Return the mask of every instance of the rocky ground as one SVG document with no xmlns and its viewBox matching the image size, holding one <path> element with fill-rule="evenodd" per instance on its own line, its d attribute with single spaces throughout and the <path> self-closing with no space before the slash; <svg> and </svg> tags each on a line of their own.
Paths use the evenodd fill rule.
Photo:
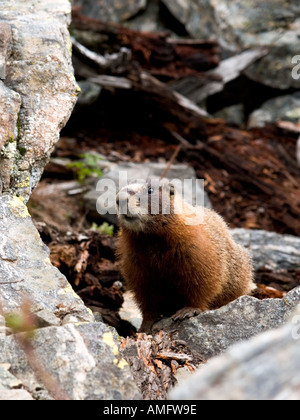
<svg viewBox="0 0 300 420">
<path fill-rule="evenodd" d="M 0 13 L 0 67 L 0 103 L 2 123 L 0 171 L 4 194 L 0 198 L 0 230 L 3 238 L 0 253 L 0 399 L 156 399 L 299 399 L 299 368 L 300 238 L 300 173 L 297 161 L 297 141 L 299 134 L 299 84 L 292 60 L 299 51 L 299 28 L 300 8 L 296 2 L 270 1 L 257 2 L 250 8 L 248 2 L 208 1 L 193 0 L 189 4 L 179 1 L 137 0 L 123 3 L 102 1 L 77 0 L 73 2 L 73 20 L 70 40 L 67 29 L 71 14 L 69 1 L 57 0 L 49 5 L 44 2 L 20 2 L 14 7 L 4 4 Z M 156 325 L 152 335 L 136 334 L 142 318 L 126 290 L 115 256 L 115 244 L 118 227 L 115 216 L 103 218 L 95 211 L 97 198 L 96 183 L 103 177 L 116 180 L 121 170 L 127 170 L 133 178 L 166 175 L 170 178 L 204 179 L 205 193 L 204 204 L 217 210 L 227 221 L 236 240 L 246 246 L 252 253 L 258 288 L 254 295 L 241 298 L 225 307 L 179 323 L 166 319 Z M 70 55 L 72 41 L 75 74 L 82 91 L 71 117 L 58 142 L 59 132 L 69 116 L 78 93 L 72 74 Z M 44 169 L 43 177 L 32 193 Z"/>
</svg>

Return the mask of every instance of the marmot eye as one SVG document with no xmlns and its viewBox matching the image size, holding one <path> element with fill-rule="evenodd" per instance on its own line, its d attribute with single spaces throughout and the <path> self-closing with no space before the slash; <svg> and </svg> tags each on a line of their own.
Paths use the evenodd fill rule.
<svg viewBox="0 0 300 420">
<path fill-rule="evenodd" d="M 148 193 L 149 195 L 154 193 L 154 189 L 150 187 L 148 190 Z"/>
</svg>

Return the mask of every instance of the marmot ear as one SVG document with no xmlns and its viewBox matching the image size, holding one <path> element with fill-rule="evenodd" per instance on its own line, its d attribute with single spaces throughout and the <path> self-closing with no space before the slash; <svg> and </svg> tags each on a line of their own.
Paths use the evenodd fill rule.
<svg viewBox="0 0 300 420">
<path fill-rule="evenodd" d="M 170 196 L 174 196 L 175 194 L 175 186 L 173 184 L 169 184 L 170 192 Z"/>
</svg>

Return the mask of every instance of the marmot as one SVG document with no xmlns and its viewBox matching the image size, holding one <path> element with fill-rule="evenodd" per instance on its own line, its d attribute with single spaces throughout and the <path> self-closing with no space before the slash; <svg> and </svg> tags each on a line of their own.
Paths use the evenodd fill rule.
<svg viewBox="0 0 300 420">
<path fill-rule="evenodd" d="M 235 243 L 225 222 L 216 212 L 205 208 L 195 208 L 185 203 L 169 182 L 135 182 L 122 189 L 117 196 L 117 210 L 120 227 L 117 250 L 117 254 L 121 263 L 121 271 L 128 289 L 132 291 L 143 315 L 143 323 L 140 331 L 150 331 L 153 324 L 163 317 L 173 316 L 175 320 L 191 317 L 205 311 L 218 308 L 255 289 L 251 259 L 246 249 Z M 182 214 L 175 214 L 175 204 L 184 205 Z M 151 202 L 156 208 L 153 215 L 150 210 Z M 202 216 L 199 225 L 196 219 Z M 169 200 L 162 199 L 167 196 Z"/>
</svg>

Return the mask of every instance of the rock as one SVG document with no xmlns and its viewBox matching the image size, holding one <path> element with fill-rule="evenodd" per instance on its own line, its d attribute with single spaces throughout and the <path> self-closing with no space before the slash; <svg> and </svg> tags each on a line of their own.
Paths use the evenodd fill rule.
<svg viewBox="0 0 300 420">
<path fill-rule="evenodd" d="M 300 136 L 297 142 L 296 156 L 299 167 L 300 167 Z"/>
<path fill-rule="evenodd" d="M 6 335 L 6 332 L 7 330 L 4 316 L 0 314 L 0 339 L 1 337 Z"/>
<path fill-rule="evenodd" d="M 1 152 L 0 157 L 0 167 L 1 169 L 5 167 L 5 162 L 10 159 L 14 156 L 14 146 L 9 146 L 13 144 L 14 139 L 17 135 L 17 125 L 21 104 L 21 98 L 19 94 L 6 87 L 2 81 L 0 81 L 0 148 Z M 2 179 L 5 185 L 10 179 L 9 174 L 4 174 L 2 169 Z M 7 147 L 3 150 L 4 145 L 7 144 Z"/>
<path fill-rule="evenodd" d="M 136 17 L 127 22 L 126 21 L 126 25 L 132 29 L 137 30 L 143 32 L 166 32 L 166 31 L 170 32 L 169 28 L 167 29 L 161 17 L 161 7 L 160 0 L 149 0 L 147 4 L 145 11 L 143 13 L 139 13 Z"/>
<path fill-rule="evenodd" d="M 249 249 L 250 253 L 251 253 L 255 269 L 258 270 L 262 268 L 266 268 L 276 272 L 281 269 L 288 270 L 292 270 L 299 269 L 300 263 L 300 238 L 289 235 L 282 235 L 270 232 L 259 230 L 233 229 L 232 234 L 235 240 L 242 245 Z"/>
<path fill-rule="evenodd" d="M 22 382 L 12 375 L 9 371 L 9 370 L 11 366 L 8 364 L 0 364 L 0 392 L 5 389 L 10 389 L 19 388 L 22 386 Z"/>
<path fill-rule="evenodd" d="M 1 83 L 0 90 L 0 109 L 1 119 L 0 123 L 2 127 L 0 134 L 1 155 L 0 174 L 4 191 L 13 194 L 17 194 L 27 201 L 32 190 L 38 182 L 55 144 L 58 140 L 60 131 L 67 121 L 77 99 L 78 88 L 75 81 L 71 61 L 71 44 L 67 27 L 70 22 L 71 3 L 67 0 L 40 1 L 22 0 L 3 0 L 1 4 L 0 17 L 0 34 L 5 27 L 6 41 L 0 44 L 0 64 L 6 54 L 6 72 L 4 81 L 5 87 Z M 3 103 L 9 104 L 3 114 Z M 9 57 L 4 51 L 9 51 Z M 6 35 L 11 31 L 12 36 Z"/>
<path fill-rule="evenodd" d="M 33 400 L 32 396 L 25 390 L 19 388 L 23 387 L 23 383 L 10 373 L 9 370 L 12 367 L 8 364 L 0 364 L 0 400 Z"/>
<path fill-rule="evenodd" d="M 100 86 L 86 80 L 82 80 L 84 81 L 77 82 L 81 90 L 75 110 L 78 111 L 78 108 L 82 108 L 85 107 L 90 106 L 98 99 L 102 89 Z"/>
<path fill-rule="evenodd" d="M 259 127 L 263 127 L 270 124 L 280 121 L 287 121 L 291 122 L 295 124 L 300 124 L 300 92 L 296 92 L 296 93 L 289 95 L 282 96 L 268 101 L 263 104 L 260 109 L 256 110 L 249 116 L 248 127 L 250 128 Z"/>
<path fill-rule="evenodd" d="M 115 206 L 115 201 L 116 195 L 121 187 L 127 185 L 127 181 L 138 180 L 147 180 L 149 177 L 154 178 L 160 178 L 166 167 L 166 163 L 153 163 L 133 164 L 135 163 L 109 164 L 105 161 L 100 164 L 105 168 L 103 176 L 100 180 L 103 186 L 97 187 L 98 181 L 90 189 L 84 197 L 86 207 L 94 218 L 107 220 L 110 223 L 117 225 L 117 220 Z M 169 180 L 179 179 L 180 180 L 196 180 L 196 175 L 194 170 L 190 166 L 183 164 L 178 165 L 173 165 L 167 175 Z M 193 203 L 197 200 L 198 203 L 203 203 L 210 208 L 212 207 L 207 194 L 200 188 L 195 191 L 194 185 L 193 188 L 187 187 L 187 195 L 192 197 Z M 105 197 L 109 197 L 109 207 L 106 200 L 98 200 L 105 191 Z M 108 187 L 108 193 L 104 187 L 108 179 L 109 183 L 112 183 Z"/>
<path fill-rule="evenodd" d="M 267 299 L 261 301 L 255 298 L 248 296 L 244 296 L 229 304 L 217 310 L 205 312 L 196 317 L 186 320 L 179 324 L 174 323 L 171 319 L 166 319 L 159 322 L 154 326 L 154 330 L 178 330 L 178 338 L 189 343 L 189 347 L 193 350 L 197 351 L 203 358 L 208 359 L 223 352 L 234 344 L 248 339 L 260 333 L 283 325 L 288 319 L 295 308 L 300 302 L 300 287 L 288 293 L 284 299 Z"/>
<path fill-rule="evenodd" d="M 295 66 L 292 62 L 293 57 L 299 54 L 300 46 L 300 27 L 299 23 L 295 23 L 299 21 L 299 12 L 298 15 L 298 20 L 294 22 L 297 27 L 293 30 L 287 30 L 287 32 L 283 34 L 278 31 L 274 31 L 270 36 L 263 34 L 251 40 L 250 45 L 258 45 L 269 48 L 269 53 L 258 62 L 248 67 L 245 71 L 245 75 L 252 80 L 259 83 L 276 89 L 287 90 L 292 88 L 295 89 L 299 89 L 299 80 L 292 77 L 292 73 Z"/>
<path fill-rule="evenodd" d="M 238 104 L 223 109 L 214 114 L 214 117 L 224 119 L 227 123 L 227 124 L 239 127 L 244 123 L 245 119 L 245 112 L 243 104 Z"/>
<path fill-rule="evenodd" d="M 141 10 L 145 9 L 147 4 L 147 0 L 101 0 L 96 2 L 93 0 L 73 0 L 73 5 L 81 7 L 81 13 L 87 16 L 92 17 L 104 22 L 114 22 L 119 23 L 127 20 L 138 14 Z"/>
<path fill-rule="evenodd" d="M 5 316 L 12 313 L 19 313 L 23 302 L 29 298 L 37 328 L 31 341 L 36 353 L 35 357 L 48 373 L 60 383 L 63 390 L 73 399 L 108 399 L 115 400 L 140 398 L 140 394 L 133 382 L 129 367 L 119 352 L 119 339 L 114 329 L 107 327 L 103 323 L 95 322 L 92 314 L 84 305 L 80 298 L 76 295 L 63 275 L 50 264 L 49 251 L 42 242 L 25 206 L 19 198 L 3 194 L 0 198 L 0 232 L 1 236 L 0 257 L 0 306 L 1 310 L 0 321 L 0 398 L 33 399 L 52 399 L 44 385 L 37 378 L 29 365 L 27 358 L 5 325 Z M 31 394 L 21 393 L 13 388 L 24 386 Z M 9 372 L 4 370 L 1 364 L 10 365 Z"/>
<path fill-rule="evenodd" d="M 32 343 L 35 349 L 36 357 L 42 365 L 46 367 L 48 373 L 58 381 L 61 387 L 73 400 L 118 400 L 125 399 L 132 400 L 141 398 L 139 391 L 133 382 L 129 367 L 119 351 L 118 337 L 114 330 L 101 323 L 84 324 L 75 326 L 70 324 L 60 327 L 50 327 L 37 330 Z M 0 338 L 0 363 L 5 362 L 11 365 L 10 372 L 21 381 L 34 397 L 38 396 L 44 387 L 39 381 L 31 369 L 23 352 L 18 346 L 13 336 Z M 44 399 L 51 398 L 44 389 Z"/>
<path fill-rule="evenodd" d="M 198 372 L 171 392 L 170 398 L 174 400 L 299 400 L 300 376 L 300 361 L 299 356 L 300 334 L 300 305 L 289 323 L 278 329 L 261 334 L 247 342 L 237 344 L 222 355 L 213 359 Z"/>
<path fill-rule="evenodd" d="M 9 400 L 13 401 L 18 400 L 33 400 L 33 399 L 29 393 L 25 390 L 21 389 L 16 389 L 14 390 L 0 390 L 0 400 L 5 400 L 5 401 Z"/>
<path fill-rule="evenodd" d="M 214 20 L 214 9 L 210 0 L 191 0 L 187 2 L 180 0 L 163 0 L 163 3 L 177 20 L 182 23 L 189 34 L 193 37 L 199 39 L 210 39 L 219 32 Z"/>
<path fill-rule="evenodd" d="M 299 82 L 291 77 L 293 67 L 292 58 L 299 54 L 300 46 L 299 36 L 300 32 L 299 18 L 300 14 L 300 7 L 297 0 L 293 0 L 287 4 L 285 0 L 254 0 L 250 2 L 246 0 L 235 2 L 228 0 L 193 0 L 186 2 L 179 0 L 162 0 L 171 12 L 185 27 L 191 36 L 201 39 L 208 39 L 215 38 L 219 41 L 225 56 L 234 55 L 247 49 L 261 46 L 269 48 L 269 54 L 258 62 L 249 67 L 246 71 L 246 75 L 257 82 L 279 89 L 297 88 Z"/>
<path fill-rule="evenodd" d="M 19 310 L 24 299 L 29 299 L 38 318 L 48 325 L 55 325 L 67 315 L 72 314 L 76 322 L 83 321 L 92 321 L 93 317 L 81 300 L 74 292 L 64 276 L 56 268 L 51 265 L 49 257 L 49 250 L 42 242 L 25 206 L 19 198 L 7 195 L 0 196 L 0 232 L 1 236 L 0 257 L 0 301 L 5 314 Z"/>
<path fill-rule="evenodd" d="M 7 24 L 4 22 L 0 22 L 0 79 L 5 79 L 6 75 L 6 64 L 10 50 L 10 47 L 12 39 L 11 27 Z"/>
</svg>

